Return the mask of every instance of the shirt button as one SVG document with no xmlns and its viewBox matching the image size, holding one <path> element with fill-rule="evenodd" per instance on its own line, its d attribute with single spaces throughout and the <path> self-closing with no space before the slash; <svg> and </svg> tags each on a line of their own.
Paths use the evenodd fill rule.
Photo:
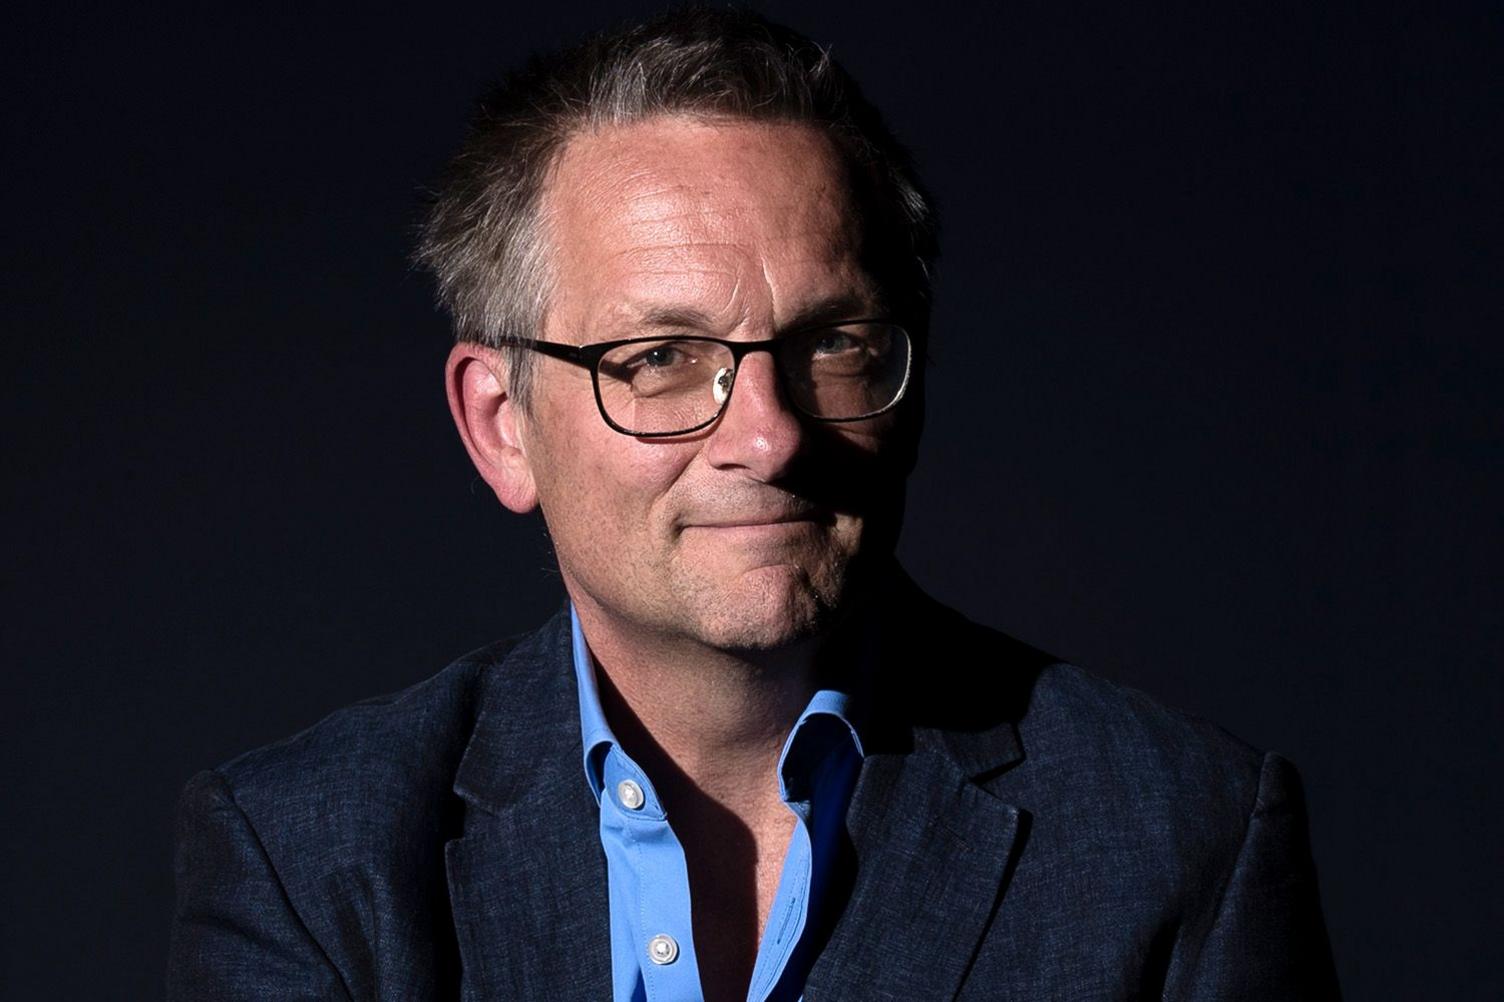
<svg viewBox="0 0 1504 1002">
<path fill-rule="evenodd" d="M 618 801 L 626 808 L 630 810 L 638 810 L 643 806 L 645 799 L 642 789 L 636 782 L 629 779 L 620 782 L 617 788 Z"/>
<path fill-rule="evenodd" d="M 672 937 L 665 934 L 660 934 L 653 937 L 648 944 L 648 954 L 650 959 L 654 964 L 661 965 L 671 964 L 676 960 L 679 950 L 677 943 Z"/>
</svg>

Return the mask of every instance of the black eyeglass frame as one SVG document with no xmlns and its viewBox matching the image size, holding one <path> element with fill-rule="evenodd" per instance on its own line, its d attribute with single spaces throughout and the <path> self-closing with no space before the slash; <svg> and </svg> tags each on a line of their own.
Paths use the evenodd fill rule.
<svg viewBox="0 0 1504 1002">
<path fill-rule="evenodd" d="M 662 335 L 628 338 L 577 346 L 564 343 L 506 335 L 493 339 L 492 344 L 525 348 L 590 370 L 594 395 L 601 418 L 616 432 L 636 438 L 668 438 L 691 434 L 713 424 L 722 416 L 734 391 L 735 379 L 725 399 L 710 418 L 690 428 L 668 432 L 637 432 L 622 427 L 608 415 L 600 389 L 600 362 L 606 354 L 617 348 L 632 344 L 671 341 L 710 342 L 726 347 L 732 354 L 733 372 L 739 371 L 742 359 L 751 352 L 766 351 L 773 355 L 779 380 L 794 407 L 807 418 L 826 423 L 846 423 L 871 419 L 892 410 L 902 401 L 912 376 L 914 360 L 914 339 L 905 327 L 884 318 L 858 318 L 834 323 L 823 322 L 789 330 L 779 337 L 755 341 L 737 341 L 702 335 Z M 891 402 L 876 411 L 850 418 L 832 418 L 814 414 L 799 405 L 787 389 L 787 377 L 776 348 L 793 336 L 829 330 L 833 331 L 864 324 L 893 328 L 903 334 L 909 350 L 903 378 Z"/>
</svg>

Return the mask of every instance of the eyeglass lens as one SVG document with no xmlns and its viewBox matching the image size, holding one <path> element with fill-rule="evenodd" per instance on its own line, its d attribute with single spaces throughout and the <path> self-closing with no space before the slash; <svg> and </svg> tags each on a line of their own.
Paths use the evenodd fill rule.
<svg viewBox="0 0 1504 1002">
<path fill-rule="evenodd" d="M 671 434 L 692 430 L 713 421 L 730 396 L 736 365 L 731 349 L 721 343 L 692 337 L 637 341 L 614 348 L 601 358 L 597 372 L 600 401 L 610 421 L 635 434 Z M 773 349 L 791 404 L 813 417 L 831 420 L 852 420 L 877 414 L 895 404 L 907 381 L 911 349 L 905 330 L 889 324 L 854 324 L 795 333 L 779 339 Z"/>
</svg>

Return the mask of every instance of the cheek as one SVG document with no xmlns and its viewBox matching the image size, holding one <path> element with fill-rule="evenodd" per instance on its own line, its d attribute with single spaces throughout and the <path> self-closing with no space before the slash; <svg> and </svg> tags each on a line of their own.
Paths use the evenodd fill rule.
<svg viewBox="0 0 1504 1002">
<path fill-rule="evenodd" d="M 612 466 L 602 474 L 612 478 L 620 506 L 631 511 L 631 518 L 651 530 L 673 514 L 671 510 L 677 490 L 685 480 L 686 470 L 698 449 L 685 443 L 647 442 L 620 436 L 610 460 Z"/>
<path fill-rule="evenodd" d="M 554 499 L 557 510 L 569 513 L 570 528 L 577 533 L 603 536 L 602 529 L 610 526 L 610 537 L 623 540 L 659 535 L 672 517 L 672 494 L 695 450 L 682 444 L 646 443 L 602 428 L 606 438 L 592 431 L 569 442 L 558 442 L 553 452 L 558 461 L 547 491 Z"/>
</svg>

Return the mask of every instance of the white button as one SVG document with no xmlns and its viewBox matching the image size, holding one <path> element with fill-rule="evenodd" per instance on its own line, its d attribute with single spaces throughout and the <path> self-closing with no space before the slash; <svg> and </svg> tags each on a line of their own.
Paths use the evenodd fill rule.
<svg viewBox="0 0 1504 1002">
<path fill-rule="evenodd" d="M 643 806 L 645 799 L 642 789 L 636 782 L 629 779 L 620 782 L 617 788 L 618 799 L 623 806 L 630 810 L 638 810 Z"/>
<path fill-rule="evenodd" d="M 677 959 L 679 949 L 675 939 L 665 934 L 660 934 L 653 937 L 648 944 L 648 954 L 650 959 L 654 964 L 661 965 L 671 964 Z"/>
</svg>

